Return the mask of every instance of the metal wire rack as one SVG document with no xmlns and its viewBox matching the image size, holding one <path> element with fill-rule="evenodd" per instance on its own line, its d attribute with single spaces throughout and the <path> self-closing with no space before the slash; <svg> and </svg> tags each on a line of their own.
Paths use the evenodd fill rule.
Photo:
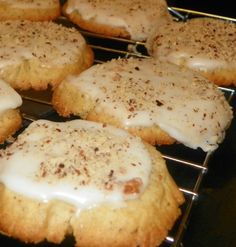
<svg viewBox="0 0 236 247">
<path fill-rule="evenodd" d="M 187 226 L 189 217 L 193 206 L 199 195 L 199 190 L 202 180 L 208 169 L 208 163 L 213 153 L 205 153 L 200 150 L 192 150 L 180 144 L 176 144 L 176 145 L 156 147 L 161 151 L 166 161 L 169 170 L 175 180 L 183 193 L 184 193 L 186 201 L 182 208 L 182 215 L 166 239 L 162 246 L 181 246 L 181 242 L 185 229 Z M 69 120 L 58 116 L 54 109 L 52 107 L 50 102 L 51 96 L 51 92 L 49 91 L 43 93 L 27 91 L 29 92 L 21 92 L 24 102 L 21 110 L 23 115 L 25 126 L 36 119 L 43 118 L 51 120 L 62 121 Z M 228 88 L 221 88 L 230 103 L 235 94 L 235 90 Z M 98 48 L 102 50 L 102 47 Z"/>
<path fill-rule="evenodd" d="M 180 144 L 175 145 L 157 147 L 162 153 L 166 161 L 169 170 L 182 192 L 184 193 L 186 201 L 182 208 L 182 215 L 177 222 L 162 245 L 163 246 L 182 246 L 181 242 L 191 213 L 192 208 L 199 195 L 199 190 L 203 179 L 208 169 L 208 164 L 213 153 L 205 153 L 200 150 L 192 150 Z M 134 56 L 135 57 L 148 57 L 145 47 L 143 42 L 137 42 L 130 40 L 119 38 L 113 38 L 80 30 L 93 50 L 95 55 L 95 63 L 102 63 L 113 58 Z M 51 91 L 50 90 L 43 92 L 28 91 L 20 92 L 23 99 L 23 103 L 21 110 L 25 127 L 31 122 L 37 119 L 42 118 L 57 121 L 63 121 L 68 120 L 57 115 L 51 104 Z M 192 15 L 209 16 L 219 18 L 219 16 L 214 16 L 204 13 L 181 9 L 173 8 L 169 8 L 169 10 L 177 20 L 185 20 Z M 230 103 L 235 94 L 235 88 L 225 88 L 221 87 L 220 89 L 225 93 L 225 96 Z M 66 24 L 67 20 L 62 17 L 58 22 Z M 229 18 L 222 17 L 225 19 L 232 21 L 236 21 Z"/>
</svg>

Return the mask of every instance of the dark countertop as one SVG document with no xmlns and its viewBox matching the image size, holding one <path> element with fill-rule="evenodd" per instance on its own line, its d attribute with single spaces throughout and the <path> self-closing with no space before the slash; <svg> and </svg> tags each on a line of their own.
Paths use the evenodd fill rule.
<svg viewBox="0 0 236 247">
<path fill-rule="evenodd" d="M 236 121 L 235 117 L 236 113 L 236 98 L 235 96 L 231 104 L 234 108 L 234 119 L 224 141 L 214 154 L 209 163 L 209 168 L 208 172 L 204 178 L 200 190 L 200 196 L 193 208 L 187 229 L 184 235 L 183 244 L 184 247 L 231 247 L 236 246 Z M 172 6 L 205 12 L 213 14 L 236 18 L 236 10 L 233 1 L 227 1 L 209 0 L 205 1 L 187 0 L 176 0 L 172 1 L 168 1 L 170 6 Z"/>
</svg>

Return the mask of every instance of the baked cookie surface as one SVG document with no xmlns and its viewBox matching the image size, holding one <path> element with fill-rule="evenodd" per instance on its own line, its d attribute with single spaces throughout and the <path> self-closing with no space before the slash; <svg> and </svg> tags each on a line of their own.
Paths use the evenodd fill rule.
<svg viewBox="0 0 236 247">
<path fill-rule="evenodd" d="M 175 64 L 187 67 L 201 73 L 204 76 L 218 85 L 225 86 L 236 85 L 236 24 L 217 19 L 209 18 L 193 18 L 195 19 L 190 19 L 185 22 L 166 22 L 156 28 L 155 34 L 151 36 L 147 42 L 147 46 L 150 54 L 158 59 L 166 60 Z"/>
<path fill-rule="evenodd" d="M 113 1 L 105 0 L 91 0 L 93 1 L 84 0 L 80 1 L 70 0 L 63 6 L 63 13 L 73 22 L 77 24 L 82 28 L 97 33 L 104 34 L 110 36 L 117 36 L 140 41 L 146 40 L 153 27 L 157 26 L 162 19 L 170 19 L 170 16 L 168 12 L 167 5 L 165 0 L 149 0 L 145 1 L 135 0 L 128 1 L 124 0 L 117 0 Z"/>
<path fill-rule="evenodd" d="M 132 133 L 141 137 L 148 142 L 152 144 L 171 144 L 176 140 L 192 148 L 201 148 L 205 151 L 213 150 L 217 148 L 219 143 L 223 140 L 226 128 L 229 126 L 232 118 L 232 111 L 222 92 L 220 92 L 216 86 L 198 74 L 170 63 L 158 61 L 151 59 L 120 59 L 93 66 L 78 76 L 67 78 L 57 87 L 53 94 L 52 101 L 54 107 L 62 116 L 77 115 L 84 119 L 111 124 L 121 128 L 126 129 Z"/>
<path fill-rule="evenodd" d="M 11 20 L 23 20 L 40 21 L 44 21 L 53 20 L 60 16 L 60 1 L 58 0 L 0 0 L 0 21 Z"/>
<path fill-rule="evenodd" d="M 19 129 L 21 124 L 21 117 L 19 112 L 17 108 L 22 104 L 22 100 L 19 94 L 7 84 L 7 83 L 0 79 L 0 143 L 2 143 Z"/>
<path fill-rule="evenodd" d="M 185 200 L 168 172 L 164 160 L 155 148 L 122 130 L 107 125 L 81 120 L 77 120 L 59 123 L 42 120 L 38 120 L 33 123 L 20 135 L 14 143 L 5 150 L 0 150 L 0 218 L 0 231 L 5 234 L 19 239 L 23 241 L 36 243 L 45 240 L 59 244 L 68 234 L 75 236 L 76 246 L 142 246 L 153 247 L 159 245 L 164 239 L 180 213 L 179 207 Z"/>
<path fill-rule="evenodd" d="M 0 22 L 0 37 L 1 41 L 0 46 L 0 76 L 14 88 L 24 90 L 32 88 L 38 90 L 46 89 L 50 84 L 53 88 L 56 85 L 69 74 L 79 73 L 88 67 L 93 63 L 93 53 L 83 37 L 75 28 L 68 28 L 52 22 L 10 21 Z"/>
</svg>

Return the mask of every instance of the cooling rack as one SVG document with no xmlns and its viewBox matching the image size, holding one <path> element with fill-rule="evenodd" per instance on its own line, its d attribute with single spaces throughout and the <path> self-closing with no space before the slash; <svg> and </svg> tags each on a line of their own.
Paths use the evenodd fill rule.
<svg viewBox="0 0 236 247">
<path fill-rule="evenodd" d="M 169 170 L 180 189 L 184 194 L 186 201 L 182 207 L 182 214 L 169 234 L 161 246 L 163 247 L 170 246 L 182 246 L 182 240 L 194 204 L 197 200 L 199 196 L 199 190 L 205 174 L 207 173 L 209 160 L 214 153 L 206 153 L 200 150 L 193 150 L 180 144 L 176 144 L 169 146 L 161 146 L 156 148 L 161 151 L 166 161 Z M 93 50 L 95 55 L 95 63 L 102 63 L 113 58 L 124 57 L 148 57 L 145 47 L 143 42 L 137 42 L 130 40 L 119 38 L 114 38 L 85 31 L 80 30 Z M 23 103 L 21 110 L 24 121 L 23 122 L 23 129 L 31 122 L 41 118 L 56 121 L 67 121 L 69 118 L 63 118 L 58 115 L 52 107 L 51 102 L 51 91 L 37 92 L 31 90 L 20 92 L 23 99 Z M 185 20 L 192 17 L 199 16 L 207 16 L 217 18 L 221 18 L 230 21 L 236 21 L 235 19 L 224 17 L 183 9 L 169 7 L 170 12 L 176 20 Z M 229 103 L 235 95 L 235 89 L 220 87 Z M 61 17 L 58 22 L 66 25 L 75 26 L 68 22 L 65 18 Z"/>
</svg>

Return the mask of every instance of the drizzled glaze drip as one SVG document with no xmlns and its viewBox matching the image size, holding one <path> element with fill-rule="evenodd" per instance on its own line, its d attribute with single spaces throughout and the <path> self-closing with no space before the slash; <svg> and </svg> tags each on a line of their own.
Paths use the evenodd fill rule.
<svg viewBox="0 0 236 247">
<path fill-rule="evenodd" d="M 38 120 L 30 125 L 9 148 L 0 151 L 0 181 L 10 189 L 19 193 L 35 198 L 46 201 L 57 198 L 73 204 L 80 209 L 84 209 L 95 206 L 101 203 L 114 203 L 119 206 L 127 200 L 136 198 L 143 192 L 149 181 L 149 175 L 151 168 L 151 161 L 149 155 L 141 141 L 122 130 L 96 123 L 81 120 L 77 120 L 61 123 L 52 122 L 44 120 Z"/>
<path fill-rule="evenodd" d="M 200 76 L 190 71 L 168 63 L 160 62 L 150 59 L 121 59 L 94 66 L 84 72 L 78 77 L 72 77 L 67 81 L 77 87 L 83 94 L 88 95 L 96 102 L 96 112 L 104 112 L 118 120 L 126 128 L 134 126 L 147 126 L 158 125 L 171 136 L 187 146 L 194 148 L 200 147 L 205 151 L 214 150 L 223 139 L 225 130 L 229 124 L 232 117 L 232 112 L 222 93 L 218 90 L 216 86 Z"/>
<path fill-rule="evenodd" d="M 12 88 L 7 83 L 0 79 L 0 114 L 7 110 L 12 109 L 14 109 L 18 107 L 22 104 L 22 100 L 20 95 Z"/>
</svg>

